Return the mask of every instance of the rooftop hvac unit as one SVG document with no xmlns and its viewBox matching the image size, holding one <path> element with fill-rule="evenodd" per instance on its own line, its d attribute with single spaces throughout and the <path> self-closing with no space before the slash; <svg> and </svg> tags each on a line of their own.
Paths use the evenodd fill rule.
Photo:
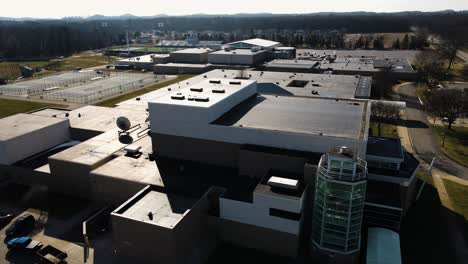
<svg viewBox="0 0 468 264">
<path fill-rule="evenodd" d="M 129 145 L 124 148 L 124 151 L 129 155 L 135 155 L 140 153 L 141 146 L 135 145 Z"/>
<path fill-rule="evenodd" d="M 282 188 L 292 190 L 297 190 L 299 186 L 299 181 L 295 179 L 291 179 L 274 176 L 273 176 L 268 180 L 267 184 L 272 187 Z"/>
<path fill-rule="evenodd" d="M 194 100 L 197 102 L 208 102 L 209 101 L 209 97 L 196 97 Z"/>
<path fill-rule="evenodd" d="M 177 100 L 184 100 L 185 98 L 185 96 L 179 93 L 170 97 L 172 98 L 170 99 Z"/>
<path fill-rule="evenodd" d="M 215 93 L 225 93 L 225 89 L 213 89 L 212 92 Z"/>
</svg>

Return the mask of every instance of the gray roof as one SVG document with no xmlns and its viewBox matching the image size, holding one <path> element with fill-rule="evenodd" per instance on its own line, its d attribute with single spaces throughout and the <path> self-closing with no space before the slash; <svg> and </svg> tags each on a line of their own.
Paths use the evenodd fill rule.
<svg viewBox="0 0 468 264">
<path fill-rule="evenodd" d="M 401 142 L 399 138 L 372 137 L 368 137 L 367 150 L 366 154 L 369 155 L 387 157 L 403 159 L 403 148 L 402 150 Z"/>
<path fill-rule="evenodd" d="M 184 213 L 192 207 L 196 203 L 197 199 L 179 195 L 165 193 L 148 187 L 141 192 L 133 197 L 113 213 L 118 214 L 124 217 L 151 224 L 157 225 L 165 228 L 172 229 L 176 226 L 179 221 L 184 217 Z M 148 216 L 152 213 L 152 217 Z"/>
<path fill-rule="evenodd" d="M 367 102 L 363 101 L 316 98 L 281 96 L 260 95 L 247 100 L 225 114 L 215 122 L 215 124 L 231 126 L 241 126 L 245 128 L 251 128 L 320 135 L 347 138 L 360 140 L 364 137 L 366 125 L 364 121 L 367 114 Z"/>
</svg>

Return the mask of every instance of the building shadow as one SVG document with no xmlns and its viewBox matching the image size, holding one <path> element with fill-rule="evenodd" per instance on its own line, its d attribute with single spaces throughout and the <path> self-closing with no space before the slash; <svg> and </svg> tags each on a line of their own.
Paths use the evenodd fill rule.
<svg viewBox="0 0 468 264">
<path fill-rule="evenodd" d="M 458 264 L 467 263 L 468 257 L 468 249 L 467 245 L 468 237 L 468 222 L 461 216 L 448 209 L 441 204 L 437 190 L 432 186 L 427 184 L 419 200 L 414 203 L 402 220 L 400 233 L 402 256 L 403 263 L 449 263 Z"/>
</svg>

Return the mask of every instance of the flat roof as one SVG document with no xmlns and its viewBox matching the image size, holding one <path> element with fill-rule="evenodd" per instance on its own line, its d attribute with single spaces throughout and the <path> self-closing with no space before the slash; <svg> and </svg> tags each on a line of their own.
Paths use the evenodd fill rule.
<svg viewBox="0 0 468 264">
<path fill-rule="evenodd" d="M 153 58 L 166 58 L 170 56 L 169 54 L 148 54 L 150 55 L 145 55 L 136 57 L 128 58 L 120 60 L 118 61 L 120 62 L 124 62 L 141 63 L 151 63 L 153 62 Z"/>
<path fill-rule="evenodd" d="M 400 138 L 373 137 L 369 136 L 368 138 L 366 154 L 375 156 L 388 157 L 392 158 L 403 159 L 403 150 L 401 144 Z"/>
<path fill-rule="evenodd" d="M 298 49 L 297 54 L 298 58 L 301 57 L 310 57 L 311 54 L 316 54 L 316 56 L 323 56 L 336 54 L 339 57 L 353 57 L 386 58 L 407 58 L 412 61 L 420 51 L 408 50 L 361 50 L 357 49 L 353 50 L 327 50 L 305 49 Z"/>
<path fill-rule="evenodd" d="M 49 158 L 49 163 L 58 160 L 69 162 L 83 164 L 81 165 L 93 166 L 109 158 L 114 153 L 122 149 L 130 143 L 126 142 L 120 142 L 118 133 L 119 129 L 116 127 L 106 132 L 81 143 L 73 147 L 69 148 L 50 157 Z M 145 137 L 137 134 L 146 128 L 143 125 L 141 128 L 130 133 L 129 136 L 134 143 Z"/>
<path fill-rule="evenodd" d="M 230 50 L 220 50 L 210 53 L 210 55 L 254 55 L 267 52 L 265 51 L 267 50 L 259 50 L 253 51 L 249 49 L 234 49 Z"/>
<path fill-rule="evenodd" d="M 118 157 L 115 158 L 101 166 L 91 172 L 93 174 L 114 178 L 127 181 L 147 184 L 149 185 L 164 186 L 157 163 L 146 158 L 148 153 L 152 152 L 152 145 L 150 137 L 144 137 L 144 138 L 130 145 L 131 146 L 141 146 L 140 150 L 143 154 L 137 158 L 126 156 L 124 151 L 120 152 Z"/>
<path fill-rule="evenodd" d="M 116 127 L 116 121 L 118 117 L 123 116 L 127 117 L 133 124 L 143 123 L 146 120 L 147 116 L 145 109 L 135 108 L 137 110 L 131 109 L 125 109 L 102 107 L 89 105 L 72 111 L 51 109 L 45 109 L 31 113 L 31 115 L 40 116 L 53 116 L 61 118 L 69 118 L 71 128 L 105 132 Z"/>
<path fill-rule="evenodd" d="M 27 114 L 22 113 L 0 119 L 0 141 L 4 141 L 24 135 L 59 123 L 66 122 L 66 119 L 62 118 L 58 118 L 42 116 L 38 116 Z"/>
<path fill-rule="evenodd" d="M 227 44 L 230 45 L 238 43 L 244 43 L 257 46 L 264 47 L 270 47 L 278 45 L 280 45 L 280 43 L 278 42 L 267 40 L 266 39 L 254 38 L 255 39 L 250 39 L 239 41 L 234 42 Z"/>
<path fill-rule="evenodd" d="M 170 54 L 200 54 L 207 53 L 212 51 L 212 49 L 208 48 L 190 48 L 188 49 L 184 49 L 171 52 Z"/>
<path fill-rule="evenodd" d="M 178 105 L 208 108 L 220 102 L 249 85 L 253 84 L 256 81 L 248 80 L 222 79 L 208 79 L 201 82 L 163 96 L 152 102 L 154 103 L 163 104 Z M 182 99 L 175 99 L 174 96 L 180 96 Z M 197 100 L 203 98 L 208 99 L 204 101 Z M 214 92 L 218 90 L 223 92 Z"/>
<path fill-rule="evenodd" d="M 202 69 L 211 66 L 211 64 L 201 64 L 183 63 L 177 63 L 169 62 L 171 63 L 157 64 L 154 66 L 161 67 L 173 67 L 177 68 L 181 67 L 186 68 L 198 68 Z"/>
<path fill-rule="evenodd" d="M 272 61 L 265 64 L 266 68 L 292 68 L 303 69 L 312 70 L 318 63 L 317 61 L 305 60 L 291 60 L 281 59 L 277 59 Z"/>
<path fill-rule="evenodd" d="M 357 92 L 357 87 L 359 78 L 367 78 L 367 80 L 364 94 L 368 93 L 370 94 L 372 79 L 368 77 L 360 77 L 345 75 L 315 74 L 309 73 L 301 73 L 281 72 L 259 71 L 223 70 L 217 69 L 208 72 L 148 93 L 140 96 L 138 101 L 134 98 L 125 101 L 118 104 L 118 108 L 133 109 L 147 109 L 147 103 L 167 94 L 198 83 L 209 78 L 234 79 L 245 79 L 256 80 L 258 84 L 257 89 L 259 93 L 286 95 L 292 95 L 316 97 L 324 97 L 353 98 L 354 94 L 362 95 L 362 92 Z M 311 81 L 303 88 L 288 87 L 288 84 L 294 79 Z M 313 95 L 312 90 L 320 91 L 318 95 Z M 320 84 L 320 87 L 313 86 L 314 83 Z M 261 85 L 264 83 L 270 83 L 273 85 Z M 160 66 L 169 66 L 169 64 L 164 64 Z"/>
<path fill-rule="evenodd" d="M 254 96 L 240 104 L 216 120 L 213 124 L 229 126 L 236 126 L 246 128 L 250 128 L 319 135 L 348 138 L 360 140 L 364 137 L 368 107 L 368 103 L 365 101 L 299 97 L 281 96 L 259 95 Z"/>
<path fill-rule="evenodd" d="M 338 70 L 341 71 L 354 71 L 373 72 L 377 72 L 381 70 L 374 68 L 373 64 L 370 64 L 358 62 L 351 62 L 353 61 L 345 62 L 334 62 L 322 61 L 319 66 L 320 69 L 324 70 L 328 70 L 330 69 L 334 71 Z"/>
<path fill-rule="evenodd" d="M 120 210 L 118 209 L 114 212 L 124 217 L 130 218 L 135 220 L 160 226 L 165 228 L 172 229 L 176 226 L 179 221 L 184 217 L 186 212 L 191 209 L 193 205 L 197 202 L 197 199 L 174 194 L 163 193 L 150 188 L 149 187 L 132 198 L 122 206 Z M 148 216 L 152 213 L 152 217 Z"/>
</svg>

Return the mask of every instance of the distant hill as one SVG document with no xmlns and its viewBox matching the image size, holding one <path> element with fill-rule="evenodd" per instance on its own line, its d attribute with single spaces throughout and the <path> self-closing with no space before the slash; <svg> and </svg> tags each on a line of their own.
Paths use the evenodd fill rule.
<svg viewBox="0 0 468 264">
<path fill-rule="evenodd" d="M 47 18 L 43 19 L 26 17 L 22 18 L 0 17 L 0 21 L 23 21 L 46 20 L 84 21 L 113 20 L 144 19 L 176 17 L 182 18 L 185 17 L 199 18 L 222 17 L 266 17 L 289 16 L 315 16 L 319 17 L 324 16 L 373 16 L 381 14 L 384 15 L 405 16 L 412 15 L 421 15 L 425 14 L 429 15 L 440 14 L 467 14 L 468 10 L 459 11 L 449 10 L 444 10 L 440 11 L 430 12 L 412 11 L 408 11 L 388 13 L 368 12 L 364 11 L 346 12 L 325 12 L 309 13 L 287 14 L 257 13 L 220 14 L 210 14 L 198 13 L 189 15 L 177 16 L 163 14 L 159 14 L 151 16 L 138 16 L 131 14 L 125 14 L 118 16 L 109 16 L 98 14 L 87 17 L 76 16 L 70 17 L 66 17 L 59 19 L 53 19 Z"/>
</svg>

